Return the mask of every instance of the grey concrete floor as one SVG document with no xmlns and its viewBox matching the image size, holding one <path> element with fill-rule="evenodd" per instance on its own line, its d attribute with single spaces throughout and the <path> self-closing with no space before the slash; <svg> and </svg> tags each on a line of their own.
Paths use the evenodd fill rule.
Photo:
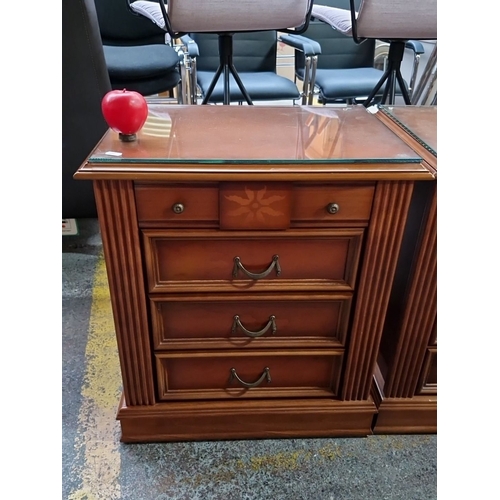
<svg viewBox="0 0 500 500">
<path fill-rule="evenodd" d="M 116 348 L 108 297 L 105 293 L 107 283 L 102 277 L 102 251 L 98 221 L 93 219 L 78 220 L 80 235 L 62 238 L 62 471 L 62 499 L 67 500 L 193 500 L 197 499 L 314 500 L 432 500 L 437 498 L 437 435 L 407 435 L 371 436 L 360 438 L 288 439 L 140 444 L 124 444 L 119 442 L 119 426 L 115 419 L 120 387 Z"/>
</svg>

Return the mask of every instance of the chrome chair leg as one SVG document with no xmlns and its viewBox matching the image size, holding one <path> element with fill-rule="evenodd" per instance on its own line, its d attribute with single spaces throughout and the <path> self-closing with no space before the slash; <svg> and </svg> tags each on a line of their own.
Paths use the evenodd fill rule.
<svg viewBox="0 0 500 500">
<path fill-rule="evenodd" d="M 314 90 L 315 84 L 316 72 L 318 60 L 318 55 L 317 57 L 316 55 L 311 57 L 311 73 L 308 91 L 308 104 L 311 105 L 313 104 Z"/>
<path fill-rule="evenodd" d="M 302 100 L 302 105 L 308 104 L 307 103 L 307 101 L 309 93 L 311 64 L 311 56 L 306 56 L 305 59 L 304 77 L 303 81 Z"/>
</svg>

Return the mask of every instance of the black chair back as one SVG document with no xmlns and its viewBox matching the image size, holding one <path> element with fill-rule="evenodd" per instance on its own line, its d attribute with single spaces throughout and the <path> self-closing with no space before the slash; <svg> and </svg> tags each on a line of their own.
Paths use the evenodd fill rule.
<svg viewBox="0 0 500 500">
<path fill-rule="evenodd" d="M 345 69 L 367 67 L 373 67 L 375 50 L 375 40 L 367 40 L 361 44 L 355 43 L 352 37 L 340 33 L 324 22 L 311 18 L 308 29 L 302 35 L 317 41 L 321 46 L 321 54 L 318 60 L 318 69 Z M 349 0 L 319 0 L 315 3 L 322 5 L 346 9 L 350 9 L 350 4 Z M 300 73 L 304 67 L 305 63 L 303 54 L 296 50 L 295 69 Z M 357 0 L 357 6 L 361 0 Z"/>
<path fill-rule="evenodd" d="M 136 45 L 159 44 L 164 43 L 165 39 L 165 31 L 143 16 L 134 13 L 129 6 L 129 0 L 94 0 L 96 8 L 102 38 L 104 45 Z"/>
</svg>

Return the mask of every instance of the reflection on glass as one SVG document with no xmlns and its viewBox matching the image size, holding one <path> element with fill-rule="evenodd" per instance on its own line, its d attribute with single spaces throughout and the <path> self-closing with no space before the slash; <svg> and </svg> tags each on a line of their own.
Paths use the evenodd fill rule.
<svg viewBox="0 0 500 500">
<path fill-rule="evenodd" d="M 172 120 L 169 114 L 166 109 L 159 109 L 155 108 L 149 110 L 148 116 L 141 132 L 143 135 L 155 137 L 164 137 L 169 138 L 171 133 L 172 127 Z"/>
<path fill-rule="evenodd" d="M 340 150 L 341 144 L 339 140 L 340 136 L 341 121 L 337 113 L 327 108 L 318 108 L 310 108 L 310 113 L 306 118 L 305 123 L 307 136 L 304 141 L 304 156 L 309 159 L 318 159 L 327 157 L 329 158 L 341 156 Z"/>
</svg>

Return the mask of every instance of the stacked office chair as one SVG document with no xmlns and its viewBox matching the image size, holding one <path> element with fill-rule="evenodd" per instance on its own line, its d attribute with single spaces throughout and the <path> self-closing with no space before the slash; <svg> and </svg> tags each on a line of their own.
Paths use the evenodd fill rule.
<svg viewBox="0 0 500 500">
<path fill-rule="evenodd" d="M 76 180 L 72 177 L 82 163 L 108 128 L 101 111 L 101 101 L 105 94 L 111 90 L 111 86 L 104 57 L 95 7 L 93 0 L 74 0 L 62 3 L 62 214 L 62 218 L 97 218 L 97 212 L 92 184 Z"/>
<path fill-rule="evenodd" d="M 401 64 L 407 43 L 411 40 L 437 40 L 437 0 L 361 0 L 358 10 L 355 0 L 349 0 L 349 9 L 336 8 L 317 4 L 313 15 L 328 23 L 339 32 L 352 38 L 358 44 L 365 43 L 369 40 L 378 39 L 389 43 L 389 50 L 386 69 L 383 74 L 366 99 L 364 105 L 369 106 L 383 85 L 384 89 L 381 103 L 393 104 L 398 85 L 406 104 L 411 104 L 410 96 L 401 72 Z"/>
<path fill-rule="evenodd" d="M 300 33 L 305 30 L 309 22 L 313 0 L 238 0 L 220 0 L 216 2 L 199 2 L 199 0 L 169 0 L 167 6 L 163 0 L 159 0 L 159 6 L 162 16 L 160 20 L 156 14 L 148 16 L 156 24 L 166 30 L 172 39 L 178 39 L 184 36 L 197 36 L 201 34 L 213 34 L 215 38 L 203 40 L 203 45 L 217 39 L 218 51 L 218 65 L 204 93 L 202 104 L 207 104 L 215 93 L 214 100 L 218 100 L 217 96 L 221 88 L 223 104 L 230 104 L 231 100 L 246 101 L 247 104 L 254 104 L 234 64 L 233 39 L 237 34 L 271 31 L 292 32 Z M 247 85 L 255 84 L 256 79 L 247 78 Z M 221 76 L 223 83 L 222 87 L 216 88 Z M 136 2 L 132 2 L 131 8 L 137 8 Z M 247 36 L 246 41 L 258 40 Z M 257 65 L 258 70 L 269 67 Z M 213 71 L 208 69 L 210 63 L 206 63 L 207 71 Z M 203 49 L 200 48 L 200 56 Z M 289 86 L 292 91 L 296 90 Z M 256 96 L 260 95 L 257 91 Z"/>
<path fill-rule="evenodd" d="M 320 0 L 322 5 L 313 5 L 310 23 L 306 31 L 302 35 L 288 34 L 280 36 L 281 41 L 295 47 L 295 78 L 303 83 L 303 104 L 312 104 L 314 96 L 322 104 L 344 103 L 351 104 L 365 101 L 384 74 L 384 66 L 376 64 L 375 59 L 378 49 L 388 45 L 372 39 L 367 40 L 360 44 L 333 27 L 322 14 L 326 11 L 349 7 L 349 0 Z M 418 41 L 410 40 L 405 44 L 413 56 L 413 63 L 410 82 L 407 88 L 413 88 L 415 77 L 417 73 L 420 56 L 424 51 L 423 45 Z M 382 84 L 376 93 L 376 99 L 381 100 L 385 88 Z M 401 95 L 399 84 L 396 88 L 396 94 Z M 356 0 L 358 6 L 361 0 Z"/>
<path fill-rule="evenodd" d="M 167 93 L 171 95 L 181 82 L 181 72 L 180 67 L 182 59 L 176 50 L 169 44 L 164 30 L 152 23 L 144 17 L 135 13 L 130 9 L 128 0 L 94 0 L 96 8 L 105 57 L 112 88 L 134 90 L 145 96 Z"/>
</svg>

